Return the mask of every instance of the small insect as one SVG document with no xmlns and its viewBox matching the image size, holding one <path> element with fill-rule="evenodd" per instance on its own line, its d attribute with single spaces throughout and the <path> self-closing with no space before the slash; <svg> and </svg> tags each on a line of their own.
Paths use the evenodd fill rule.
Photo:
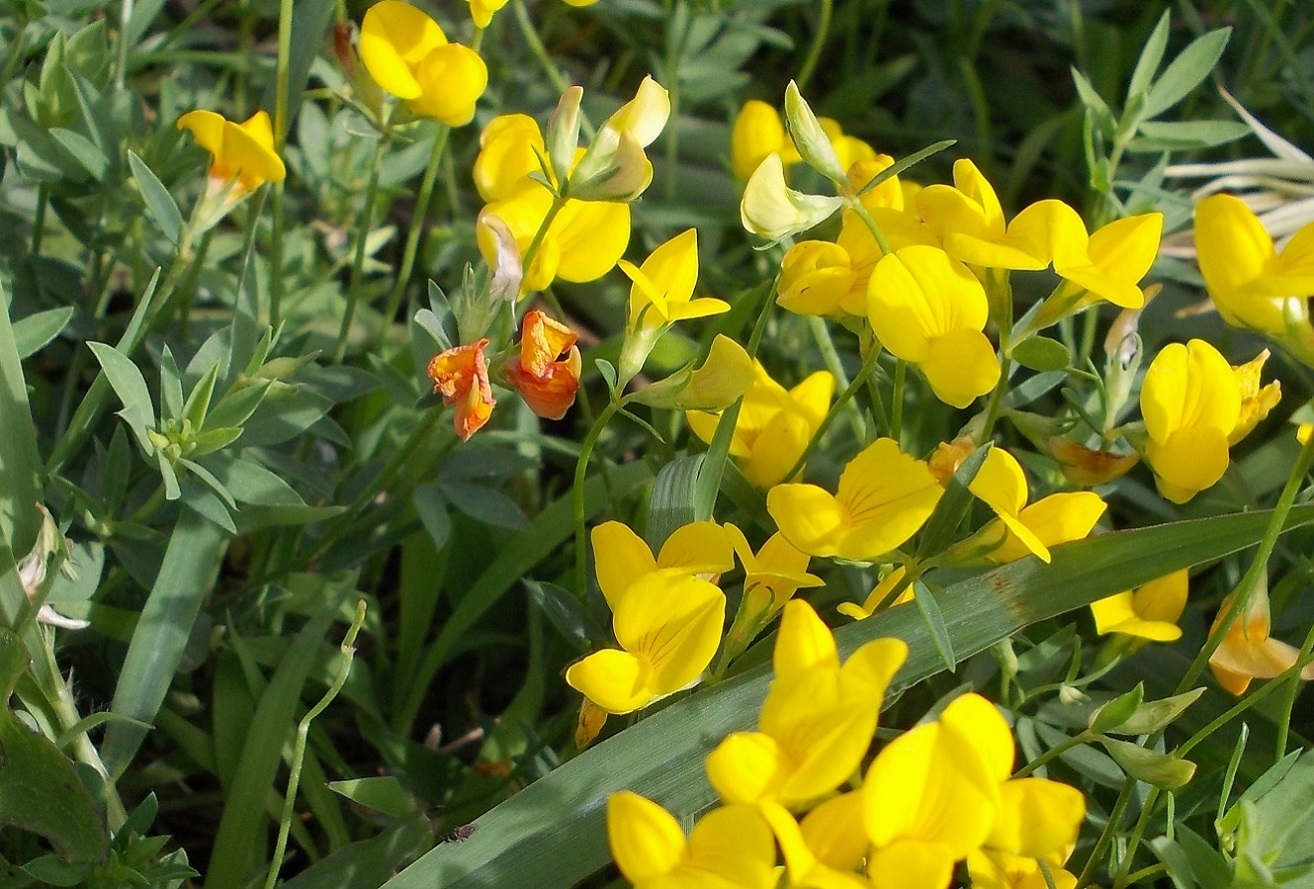
<svg viewBox="0 0 1314 889">
<path fill-rule="evenodd" d="M 457 827 L 443 834 L 438 840 L 439 844 L 454 842 L 461 842 L 471 837 L 475 832 L 477 828 L 475 824 L 466 824 Z"/>
</svg>

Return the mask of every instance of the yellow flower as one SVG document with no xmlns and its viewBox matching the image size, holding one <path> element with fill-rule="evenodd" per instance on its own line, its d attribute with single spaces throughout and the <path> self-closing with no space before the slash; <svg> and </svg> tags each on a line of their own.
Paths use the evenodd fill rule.
<svg viewBox="0 0 1314 889">
<path fill-rule="evenodd" d="M 967 861 L 974 889 L 1045 889 L 1048 885 L 1038 863 L 1044 861 L 1053 877 L 1055 889 L 1074 889 L 1077 879 L 1062 867 L 1075 846 L 1078 830 L 1085 814 L 1085 801 L 1079 790 L 1056 782 L 1035 777 L 1006 781 L 1001 787 L 999 812 L 994 826 L 982 849 L 969 855 Z"/>
<path fill-rule="evenodd" d="M 360 38 L 360 56 L 368 72 L 380 87 L 405 101 L 413 112 L 453 126 L 463 125 L 473 118 L 476 102 L 487 86 L 487 68 L 478 53 L 468 47 L 450 43 L 437 23 L 422 11 L 401 0 L 381 0 L 367 11 L 362 22 Z"/>
<path fill-rule="evenodd" d="M 773 153 L 780 154 L 786 164 L 796 163 L 801 160 L 787 136 L 778 111 L 770 105 L 759 100 L 748 100 L 736 116 L 732 129 L 731 140 L 731 157 L 733 170 L 738 180 L 746 182 L 765 157 Z"/>
<path fill-rule="evenodd" d="M 1030 531 L 1035 540 L 1047 548 L 1086 537 L 1093 529 L 1107 507 L 1099 495 L 1089 491 L 1053 493 L 1021 509 L 1017 515 L 1017 522 Z M 1010 528 L 1005 528 L 1002 541 L 984 557 L 993 564 L 1005 564 L 1024 557 L 1034 551 Z M 982 532 L 989 533 L 989 527 Z"/>
<path fill-rule="evenodd" d="M 822 130 L 829 139 L 837 157 L 840 169 L 847 174 L 855 164 L 872 162 L 880 157 L 869 144 L 858 138 L 844 133 L 839 122 L 830 118 L 819 118 L 818 122 Z"/>
<path fill-rule="evenodd" d="M 1228 437 L 1228 445 L 1234 445 L 1243 439 L 1264 419 L 1280 400 L 1281 396 L 1280 382 L 1276 380 L 1261 386 L 1261 376 L 1263 365 L 1271 354 L 1266 348 L 1250 361 L 1233 369 L 1241 395 L 1241 408 L 1238 422 Z"/>
<path fill-rule="evenodd" d="M 1174 502 L 1184 503 L 1200 491 L 1213 485 L 1222 477 L 1229 463 L 1228 439 L 1240 419 L 1241 395 L 1233 369 L 1213 346 L 1202 340 L 1192 340 L 1186 345 L 1174 343 L 1164 347 L 1151 364 L 1146 374 L 1141 393 L 1141 408 L 1149 438 L 1145 447 L 1145 459 L 1154 471 L 1160 493 Z"/>
<path fill-rule="evenodd" d="M 916 199 L 919 212 L 932 232 L 941 239 L 945 251 L 959 261 L 980 266 L 1010 269 L 1043 269 L 1047 263 L 1033 254 L 1027 245 L 1018 244 L 1017 239 L 1008 237 L 1004 214 L 994 189 L 971 160 L 963 158 L 956 161 L 953 168 L 954 186 L 932 185 L 922 189 Z"/>
<path fill-rule="evenodd" d="M 1271 637 L 1270 603 L 1266 586 L 1261 584 L 1251 592 L 1250 600 L 1243 611 L 1229 628 L 1221 643 L 1211 656 L 1209 662 L 1211 670 L 1221 686 L 1236 696 L 1244 694 L 1253 679 L 1272 679 L 1297 664 L 1300 651 L 1293 646 Z M 1211 635 L 1231 607 L 1233 599 L 1230 595 L 1221 605 Z M 1314 678 L 1314 662 L 1301 669 L 1300 678 L 1307 681 Z"/>
<path fill-rule="evenodd" d="M 741 223 L 746 230 L 773 242 L 807 230 L 819 224 L 843 206 L 844 202 L 840 197 L 806 194 L 790 188 L 785 179 L 783 161 L 779 154 L 771 153 L 761 162 L 748 180 L 740 203 Z"/>
<path fill-rule="evenodd" d="M 827 411 L 834 390 L 834 377 L 827 371 L 817 371 L 788 391 L 771 378 L 760 364 L 755 362 L 753 381 L 744 396 L 729 449 L 751 484 L 767 489 L 781 482 L 815 435 Z M 686 416 L 692 430 L 702 441 L 711 443 L 719 418 L 719 413 L 689 412 Z"/>
<path fill-rule="evenodd" d="M 889 571 L 868 595 L 862 605 L 849 602 L 839 604 L 836 609 L 844 615 L 860 620 L 871 616 L 881 604 L 901 583 L 907 570 L 901 565 Z M 913 585 L 909 582 L 897 597 L 891 602 L 889 607 L 913 601 L 914 593 Z"/>
<path fill-rule="evenodd" d="M 567 683 L 610 714 L 630 713 L 694 683 L 710 662 L 720 642 L 724 622 L 725 596 L 717 586 L 677 568 L 648 572 L 629 584 L 613 607 L 613 629 L 620 649 L 605 649 L 589 655 L 571 665 L 566 672 Z"/>
<path fill-rule="evenodd" d="M 591 533 L 597 579 L 601 590 L 610 608 L 615 611 L 628 587 L 637 580 L 658 570 L 678 570 L 690 575 L 713 577 L 734 567 L 734 552 L 725 529 L 711 521 L 695 522 L 677 528 L 667 539 L 655 559 L 648 546 L 635 532 L 621 522 L 610 521 L 594 527 Z"/>
<path fill-rule="evenodd" d="M 523 113 L 496 116 L 484 128 L 480 137 L 480 150 L 473 167 L 473 178 L 480 196 L 488 203 L 512 197 L 529 182 L 529 174 L 543 171 L 538 158 L 546 156 L 546 147 L 538 122 Z"/>
<path fill-rule="evenodd" d="M 1300 354 L 1307 356 L 1313 338 L 1305 297 L 1314 293 L 1314 227 L 1309 224 L 1296 233 L 1280 254 L 1260 220 L 1240 198 L 1225 194 L 1215 194 L 1196 204 L 1194 234 L 1201 272 L 1207 288 L 1224 321 L 1235 326 L 1254 329 L 1296 348 Z"/>
<path fill-rule="evenodd" d="M 1001 786 L 1011 772 L 1014 742 L 1004 719 L 990 702 L 976 694 L 966 694 L 949 703 L 938 721 L 917 726 L 889 743 L 877 756 L 867 771 L 862 788 L 864 825 L 874 847 L 867 859 L 868 876 L 878 889 L 912 886 L 947 887 L 955 863 L 983 846 L 990 835 L 1001 805 Z"/>
<path fill-rule="evenodd" d="M 597 280 L 615 267 L 628 245 L 630 233 L 630 210 L 627 204 L 568 200 L 553 220 L 523 276 L 521 295 L 543 290 L 558 278 L 575 284 Z M 481 210 L 477 234 L 480 251 L 489 265 L 495 267 L 497 252 L 496 235 L 485 220 L 490 216 L 499 218 L 511 233 L 523 258 L 550 209 L 553 198 L 547 190 L 531 180 L 527 180 L 511 197 L 491 202 Z"/>
<path fill-rule="evenodd" d="M 487 28 L 491 21 L 494 13 L 498 11 L 505 6 L 508 0 L 468 0 L 473 23 L 479 28 Z"/>
<path fill-rule="evenodd" d="M 868 562 L 901 546 L 927 521 L 943 491 L 925 464 L 901 452 L 895 440 L 881 437 L 856 456 L 842 472 L 836 496 L 810 484 L 780 484 L 768 491 L 768 510 L 782 534 L 798 549 L 813 556 Z"/>
<path fill-rule="evenodd" d="M 662 132 L 671 112 L 668 92 L 650 76 L 646 76 L 639 87 L 634 98 L 623 105 L 604 122 L 591 143 L 577 162 L 570 176 L 569 194 L 579 200 L 628 202 L 638 197 L 652 181 L 653 168 L 644 151 Z"/>
<path fill-rule="evenodd" d="M 987 297 L 980 282 L 967 267 L 936 247 L 913 245 L 896 251 L 878 262 L 868 285 L 867 316 L 878 339 L 894 355 L 913 364 L 924 374 L 938 399 L 961 409 L 996 386 L 1000 372 L 992 344 L 983 332 L 989 313 Z"/>
<path fill-rule="evenodd" d="M 761 710 L 758 731 L 732 733 L 708 756 L 706 766 L 710 782 L 726 802 L 762 805 L 777 803 L 789 807 L 805 804 L 829 793 L 854 774 L 869 747 L 886 687 L 907 657 L 907 646 L 901 639 L 879 639 L 865 644 L 841 665 L 831 632 L 806 602 L 792 599 L 785 607 L 774 656 L 775 676 Z"/>
<path fill-rule="evenodd" d="M 1051 560 L 1048 548 L 1028 526 L 1021 521 L 1019 513 L 1027 505 L 1028 487 L 1022 468 L 1015 458 L 1001 447 L 994 447 L 988 453 L 978 472 L 968 486 L 971 493 L 988 505 L 1008 530 L 1025 546 L 1028 551 L 1047 563 Z"/>
<path fill-rule="evenodd" d="M 1024 208 L 1008 226 L 1009 239 L 1029 254 L 1054 267 L 1055 272 L 1067 282 L 1057 295 L 1057 300 L 1064 301 L 1084 292 L 1083 303 L 1099 297 L 1123 308 L 1141 308 L 1146 298 L 1138 283 L 1150 268 L 1158 251 L 1163 221 L 1162 213 L 1150 213 L 1115 220 L 1091 235 L 1077 212 L 1062 201 L 1043 200 Z"/>
<path fill-rule="evenodd" d="M 230 122 L 217 113 L 206 110 L 195 110 L 183 115 L 177 122 L 177 128 L 190 130 L 197 143 L 212 153 L 213 159 L 208 176 L 222 187 L 231 181 L 235 182 L 235 192 L 241 196 L 267 182 L 282 182 L 286 175 L 285 166 L 274 150 L 273 132 L 268 114 L 263 109 L 241 124 Z"/>
<path fill-rule="evenodd" d="M 1189 576 L 1186 568 L 1146 583 L 1134 591 L 1129 590 L 1092 603 L 1090 607 L 1096 621 L 1096 629 L 1099 634 L 1119 633 L 1155 641 L 1174 641 L 1182 635 L 1176 624 L 1184 610 L 1188 594 Z"/>
<path fill-rule="evenodd" d="M 692 298 L 698 275 L 697 231 L 690 228 L 657 247 L 639 267 L 622 259 L 617 265 L 633 281 L 628 304 L 630 326 L 660 327 L 682 320 L 708 316 L 729 311 L 730 307 L 725 301 L 713 298 Z"/>
<path fill-rule="evenodd" d="M 659 805 L 627 790 L 611 794 L 607 803 L 607 832 L 612 853 L 623 876 L 638 889 L 773 889 L 777 885 L 775 844 L 769 825 L 749 806 L 729 806 L 713 810 L 699 820 L 687 840 L 676 819 Z"/>
<path fill-rule="evenodd" d="M 822 586 L 824 581 L 806 571 L 811 557 L 792 546 L 780 533 L 773 534 L 755 555 L 744 533 L 734 524 L 725 524 L 725 531 L 744 569 L 744 595 L 749 596 L 756 591 L 766 595 L 768 604 L 767 612 L 773 613 L 783 607 L 798 589 Z"/>
</svg>

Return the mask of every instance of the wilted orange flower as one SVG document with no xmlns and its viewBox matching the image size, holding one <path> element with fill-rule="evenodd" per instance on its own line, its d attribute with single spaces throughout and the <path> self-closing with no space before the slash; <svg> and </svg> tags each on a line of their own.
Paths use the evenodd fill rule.
<svg viewBox="0 0 1314 889">
<path fill-rule="evenodd" d="M 488 374 L 487 361 L 484 351 L 490 341 L 485 337 L 474 344 L 458 346 L 438 354 L 430 361 L 427 373 L 434 381 L 434 392 L 442 395 L 445 405 L 455 405 L 454 428 L 462 441 L 466 441 L 486 423 L 496 402 L 492 395 Z"/>
<path fill-rule="evenodd" d="M 530 310 L 523 319 L 520 356 L 511 358 L 506 367 L 507 380 L 520 393 L 533 412 L 541 417 L 554 420 L 561 419 L 574 401 L 581 371 L 581 355 L 576 343 L 579 334 L 539 310 Z"/>
</svg>

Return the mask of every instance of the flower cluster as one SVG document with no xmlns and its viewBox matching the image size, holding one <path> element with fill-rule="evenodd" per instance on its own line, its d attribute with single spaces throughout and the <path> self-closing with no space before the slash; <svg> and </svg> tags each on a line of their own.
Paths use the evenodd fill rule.
<svg viewBox="0 0 1314 889">
<path fill-rule="evenodd" d="M 702 816 L 686 839 L 675 818 L 657 804 L 627 790 L 611 795 L 606 822 L 611 848 L 622 874 L 637 888 L 676 885 L 756 887 L 948 887 L 956 863 L 965 860 L 974 886 L 1043 885 L 1042 865 L 1055 886 L 1073 887 L 1076 878 L 1063 869 L 1085 815 L 1084 796 L 1072 787 L 1043 778 L 1010 779 L 1015 747 L 1008 725 L 993 704 L 973 693 L 952 700 L 934 721 L 922 723 L 885 745 L 863 770 L 887 688 L 904 661 L 908 647 L 899 639 L 874 639 L 841 662 L 831 633 L 804 601 L 787 603 L 774 653 L 775 676 L 762 707 L 757 730 L 730 735 L 708 756 L 705 769 L 723 805 Z M 846 786 L 858 772 L 864 775 L 856 789 Z"/>
</svg>

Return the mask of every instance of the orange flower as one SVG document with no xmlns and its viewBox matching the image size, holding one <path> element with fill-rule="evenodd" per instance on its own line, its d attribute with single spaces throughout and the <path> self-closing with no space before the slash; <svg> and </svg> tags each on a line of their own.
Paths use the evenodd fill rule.
<svg viewBox="0 0 1314 889">
<path fill-rule="evenodd" d="M 489 383 L 487 361 L 484 352 L 490 341 L 484 338 L 473 344 L 458 346 L 436 355 L 429 363 L 428 374 L 434 381 L 434 392 L 442 394 L 445 406 L 456 405 L 454 428 L 462 441 L 466 441 L 488 421 L 495 403 Z"/>
<path fill-rule="evenodd" d="M 534 413 L 546 419 L 560 420 L 574 402 L 581 371 L 581 355 L 576 343 L 578 336 L 574 331 L 539 310 L 530 310 L 523 320 L 520 356 L 511 358 L 506 367 L 507 380 L 521 395 Z"/>
</svg>

